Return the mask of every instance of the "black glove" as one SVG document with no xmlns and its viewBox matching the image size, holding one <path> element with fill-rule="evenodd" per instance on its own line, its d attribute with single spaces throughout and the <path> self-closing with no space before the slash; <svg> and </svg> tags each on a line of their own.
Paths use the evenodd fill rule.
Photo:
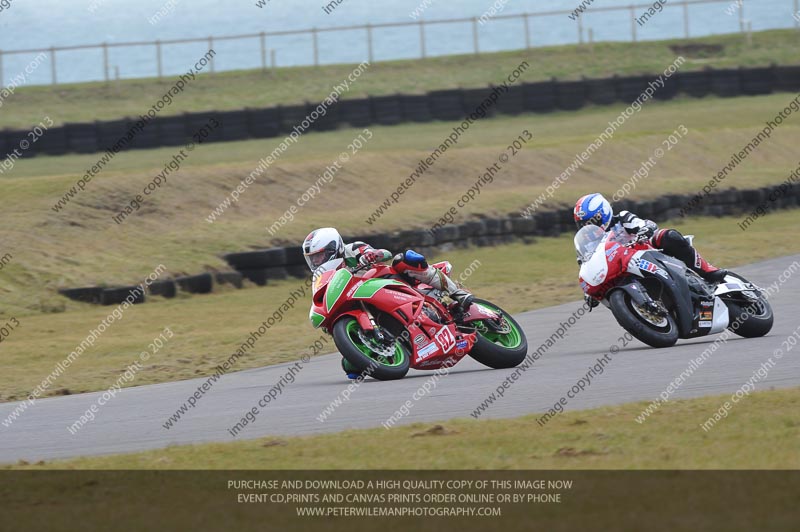
<svg viewBox="0 0 800 532">
<path fill-rule="evenodd" d="M 636 237 L 637 241 L 644 241 L 649 239 L 653 237 L 658 228 L 654 222 L 647 220 L 642 228 L 637 232 Z"/>
</svg>

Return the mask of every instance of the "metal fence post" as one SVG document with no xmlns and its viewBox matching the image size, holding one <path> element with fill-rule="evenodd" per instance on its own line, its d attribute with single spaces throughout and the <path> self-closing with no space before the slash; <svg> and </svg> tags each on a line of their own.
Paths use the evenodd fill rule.
<svg viewBox="0 0 800 532">
<path fill-rule="evenodd" d="M 314 66 L 319 66 L 318 51 L 318 37 L 316 28 L 312 28 L 313 48 Z"/>
<path fill-rule="evenodd" d="M 421 57 L 424 58 L 426 57 L 426 48 L 425 37 L 424 24 L 421 19 L 419 22 L 419 35 L 420 39 Z"/>
<path fill-rule="evenodd" d="M 261 56 L 262 72 L 266 72 L 267 67 L 266 58 L 266 51 L 265 32 L 260 32 L 260 46 Z"/>
<path fill-rule="evenodd" d="M 368 55 L 368 59 L 369 63 L 373 63 L 373 46 L 372 27 L 369 23 L 366 25 L 367 39 Z"/>
<path fill-rule="evenodd" d="M 582 16 L 579 15 L 577 20 L 578 36 L 579 44 L 584 44 L 583 29 Z"/>
<path fill-rule="evenodd" d="M 57 71 L 55 47 L 50 47 L 51 65 L 51 79 L 53 85 L 57 85 Z"/>
<path fill-rule="evenodd" d="M 745 29 L 744 10 L 744 4 L 743 1 L 739 8 L 739 15 L 740 31 L 741 33 L 745 33 Z"/>
<path fill-rule="evenodd" d="M 276 52 L 275 48 L 270 50 L 270 54 L 271 68 L 274 70 L 276 67 Z"/>
<path fill-rule="evenodd" d="M 630 7 L 631 21 L 632 37 L 632 41 L 635 42 L 637 41 L 636 16 L 635 11 L 635 8 L 632 4 Z"/>
<path fill-rule="evenodd" d="M 526 12 L 523 16 L 524 21 L 525 39 L 526 45 L 526 49 L 531 49 L 530 38 L 529 20 L 529 16 Z"/>
<path fill-rule="evenodd" d="M 683 4 L 683 15 L 685 39 L 690 37 L 690 27 L 689 8 L 689 4 L 685 1 Z"/>
<path fill-rule="evenodd" d="M 157 68 L 157 75 L 159 80 L 161 80 L 163 76 L 162 52 L 161 48 L 161 44 L 160 40 L 156 40 L 155 43 L 156 48 Z"/>
<path fill-rule="evenodd" d="M 473 44 L 474 52 L 475 56 L 479 54 L 479 42 L 477 22 L 477 17 L 473 17 L 472 22 Z"/>
<path fill-rule="evenodd" d="M 215 56 L 210 58 L 210 70 L 212 74 L 215 73 Z M 214 43 L 213 42 L 213 36 L 208 37 L 208 43 L 209 51 L 213 50 Z"/>
<path fill-rule="evenodd" d="M 108 47 L 108 43 L 103 43 L 103 62 L 104 78 L 106 83 L 110 82 L 109 81 L 109 64 Z"/>
</svg>

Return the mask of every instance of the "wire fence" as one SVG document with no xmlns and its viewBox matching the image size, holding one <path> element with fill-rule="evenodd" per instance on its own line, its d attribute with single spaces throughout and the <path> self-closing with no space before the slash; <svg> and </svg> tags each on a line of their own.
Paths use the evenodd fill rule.
<svg viewBox="0 0 800 532">
<path fill-rule="evenodd" d="M 210 50 L 218 43 L 232 41 L 251 41 L 251 47 L 244 48 L 237 53 L 257 54 L 261 69 L 265 71 L 276 66 L 276 49 L 268 47 L 271 40 L 287 36 L 304 37 L 310 41 L 310 55 L 303 64 L 320 66 L 320 35 L 357 31 L 363 35 L 365 58 L 371 63 L 376 61 L 374 39 L 378 32 L 395 28 L 405 28 L 414 31 L 418 42 L 419 58 L 429 57 L 429 37 L 434 28 L 450 25 L 459 25 L 471 27 L 471 53 L 480 54 L 482 50 L 479 35 L 479 26 L 486 22 L 482 16 L 450 19 L 424 20 L 279 31 L 182 39 L 94 44 L 15 50 L 0 50 L 0 87 L 5 85 L 3 71 L 4 57 L 22 54 L 47 54 L 50 70 L 50 84 L 59 84 L 59 65 L 58 54 L 66 52 L 101 52 L 102 77 L 106 82 L 119 77 L 119 68 L 110 62 L 110 50 L 147 47 L 152 49 L 151 74 L 137 77 L 165 77 L 164 52 L 166 47 L 197 43 L 205 43 Z M 626 6 L 591 7 L 575 19 L 575 43 L 582 44 L 594 41 L 594 31 L 592 27 L 585 27 L 584 17 L 594 13 L 627 12 L 630 19 L 630 32 L 628 37 L 632 43 L 640 39 L 641 13 L 653 7 L 653 3 L 640 3 Z M 663 11 L 682 9 L 682 26 L 673 37 L 691 38 L 692 6 L 712 4 L 728 4 L 727 15 L 738 17 L 739 32 L 745 33 L 749 31 L 749 22 L 745 17 L 744 0 L 684 0 L 665 4 Z M 520 22 L 518 31 L 526 49 L 533 48 L 532 20 L 547 17 L 573 15 L 575 11 L 560 10 L 519 14 L 495 15 L 490 20 L 515 20 Z M 800 0 L 786 0 L 793 4 L 794 27 L 800 30 Z M 212 74 L 218 70 L 213 59 L 209 68 Z M 622 40 L 627 36 L 619 35 L 614 40 Z M 87 59 L 77 58 L 83 64 Z"/>
</svg>

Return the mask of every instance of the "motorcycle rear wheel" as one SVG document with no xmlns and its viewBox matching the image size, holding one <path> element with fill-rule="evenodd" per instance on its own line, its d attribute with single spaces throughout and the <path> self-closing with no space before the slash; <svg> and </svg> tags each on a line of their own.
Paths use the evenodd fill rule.
<svg viewBox="0 0 800 532">
<path fill-rule="evenodd" d="M 333 336 L 335 345 L 344 358 L 357 369 L 357 373 L 368 375 L 378 380 L 395 380 L 403 378 L 407 373 L 410 367 L 410 356 L 408 351 L 401 341 L 396 341 L 393 354 L 389 356 L 385 356 L 376 351 L 376 345 L 364 341 L 364 334 L 357 320 L 351 316 L 345 316 L 337 321 L 333 328 Z"/>
<path fill-rule="evenodd" d="M 732 326 L 738 319 L 739 323 L 738 328 L 728 327 L 731 331 L 740 336 L 746 338 L 751 338 L 762 337 L 769 333 L 772 328 L 774 320 L 774 315 L 771 306 L 767 300 L 762 297 L 759 301 L 748 304 L 729 301 L 724 301 L 729 310 L 730 320 Z M 745 320 L 739 318 L 747 314 L 750 316 Z"/>
<path fill-rule="evenodd" d="M 652 347 L 658 348 L 671 347 L 676 343 L 679 337 L 679 332 L 674 318 L 668 313 L 662 318 L 664 324 L 660 326 L 644 317 L 641 312 L 637 312 L 634 308 L 631 296 L 623 290 L 618 289 L 612 292 L 609 297 L 610 308 L 616 320 L 626 331 L 639 340 Z"/>
</svg>

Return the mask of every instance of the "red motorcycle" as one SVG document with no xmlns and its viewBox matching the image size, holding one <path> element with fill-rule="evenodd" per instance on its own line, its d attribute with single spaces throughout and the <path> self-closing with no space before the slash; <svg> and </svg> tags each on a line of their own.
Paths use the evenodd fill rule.
<svg viewBox="0 0 800 532">
<path fill-rule="evenodd" d="M 454 365 L 467 355 L 489 367 L 497 369 L 515 367 L 527 357 L 527 339 L 521 327 L 511 316 L 496 305 L 477 298 L 466 312 L 455 315 L 441 300 L 445 293 L 424 284 L 412 286 L 390 266 L 379 264 L 361 267 L 351 271 L 338 262 L 315 274 L 312 305 L 309 317 L 314 327 L 322 329 L 333 336 L 334 342 L 342 356 L 360 372 L 381 380 L 401 379 L 410 369 L 433 370 Z M 433 265 L 449 276 L 452 267 L 447 261 Z"/>
<path fill-rule="evenodd" d="M 640 241 L 620 227 L 607 232 L 594 225 L 588 225 L 579 230 L 574 240 L 580 266 L 580 283 L 585 293 L 609 307 L 618 323 L 633 336 L 652 347 L 668 347 L 674 345 L 679 338 L 688 339 L 722 332 L 727 328 L 740 336 L 750 338 L 764 336 L 771 330 L 773 323 L 773 310 L 760 288 L 737 274 L 729 272 L 723 282 L 716 285 L 708 283 L 679 260 L 663 253 L 650 245 L 647 240 Z"/>
</svg>

